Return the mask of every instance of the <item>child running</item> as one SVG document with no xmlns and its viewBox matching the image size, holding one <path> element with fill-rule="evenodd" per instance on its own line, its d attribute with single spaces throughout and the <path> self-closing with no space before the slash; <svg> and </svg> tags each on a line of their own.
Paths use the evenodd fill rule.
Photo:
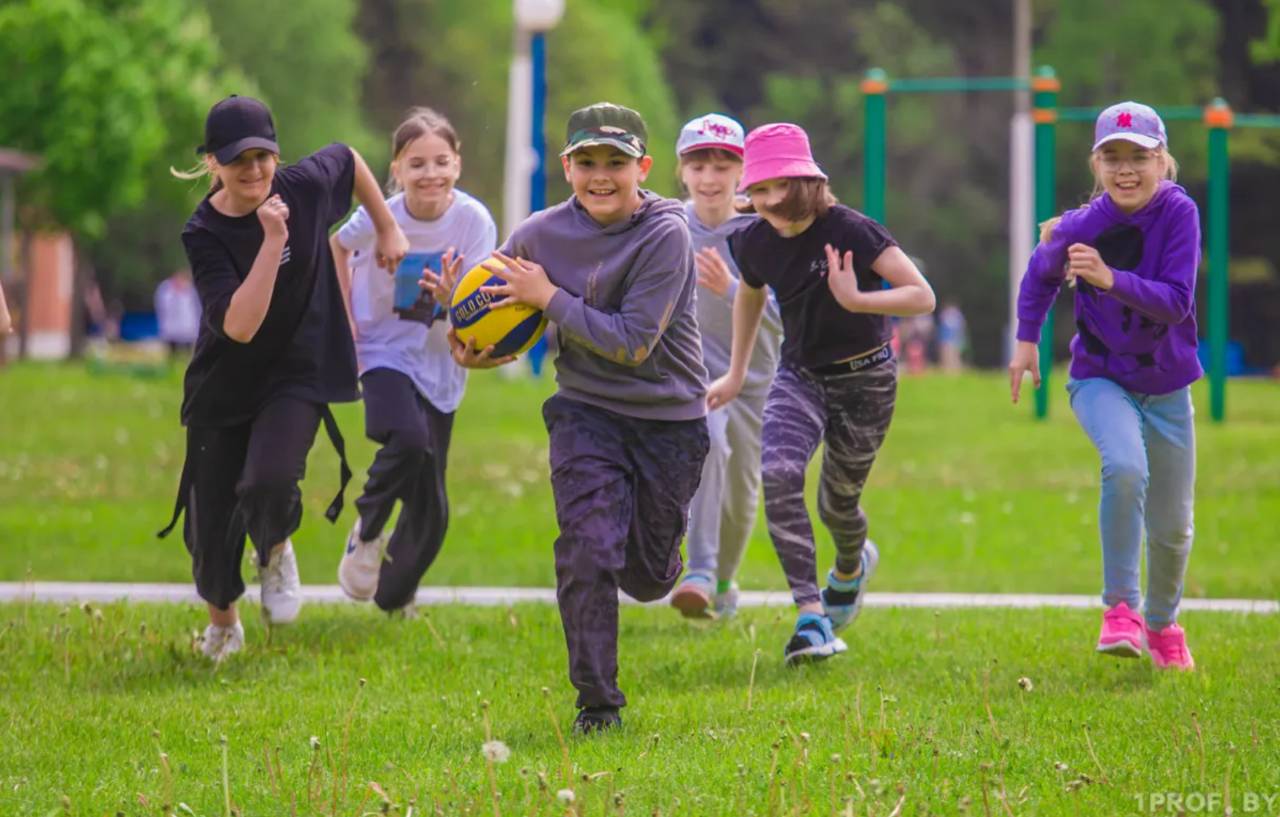
<svg viewBox="0 0 1280 817">
<path fill-rule="evenodd" d="M 1013 402 L 1017 403 L 1022 378 L 1029 369 L 1037 386 L 1041 383 L 1037 346 L 1043 322 L 1064 279 L 1075 284 L 1074 310 L 1077 332 L 1071 342 L 1072 359 L 1067 387 L 1073 412 L 1101 456 L 1100 536 L 1102 549 L 1104 614 L 1096 650 L 1106 655 L 1138 658 L 1146 647 L 1156 668 L 1194 669 L 1194 661 L 1177 617 L 1193 535 L 1195 452 L 1193 412 L 1189 386 L 1203 374 L 1198 358 L 1195 292 L 1200 253 L 1199 210 L 1183 188 L 1175 184 L 1177 163 L 1169 152 L 1165 126 L 1154 109 L 1131 101 L 1107 107 L 1098 117 L 1090 162 L 1096 183 L 1093 201 L 1046 223 L 1019 292 L 1017 344 L 1009 367 Z M 1147 582 L 1144 608 L 1139 583 L 1144 531 L 1147 551 Z"/>
<path fill-rule="evenodd" d="M 328 242 L 329 229 L 347 214 L 353 193 L 368 210 L 376 226 L 378 260 L 393 270 L 407 250 L 407 241 L 384 202 L 376 180 L 359 154 L 343 144 L 333 144 L 282 169 L 271 111 L 255 98 L 232 96 L 212 106 L 205 123 L 204 165 L 180 177 L 212 176 L 212 187 L 186 224 L 182 237 L 204 313 L 194 353 L 185 375 L 182 421 L 187 428 L 187 450 L 172 522 L 160 535 L 167 535 L 185 509 L 184 540 L 191 555 L 197 592 L 207 603 L 211 621 L 202 638 L 203 654 L 218 661 L 243 648 L 244 633 L 234 603 L 245 591 L 240 568 L 246 536 L 253 541 L 261 576 L 263 610 L 270 624 L 294 621 L 301 605 L 301 589 L 290 537 L 299 527 L 303 510 L 299 485 L 317 428 L 322 420 L 341 457 L 343 488 L 349 476 L 339 432 L 327 404 L 357 399 L 354 347 Z M 334 521 L 343 505 L 341 489 L 326 513 Z"/>
<path fill-rule="evenodd" d="M 637 111 L 600 102 L 571 114 L 561 163 L 574 195 L 524 221 L 495 256 L 507 284 L 484 289 L 496 297 L 491 309 L 519 302 L 544 311 L 558 328 L 557 391 L 543 406 L 559 535 L 554 545 L 558 600 L 568 651 L 570 680 L 578 691 L 575 732 L 587 734 L 617 726 L 626 699 L 617 684 L 618 588 L 641 601 L 659 600 L 673 588 L 682 568 L 679 546 L 709 444 L 705 416 L 705 377 L 693 304 L 696 284 L 690 238 L 682 204 L 640 188 L 653 163 L 645 148 L 646 127 Z M 509 361 L 461 342 L 451 334 L 456 360 L 465 367 L 487 367 Z"/>
<path fill-rule="evenodd" d="M 857 617 L 878 560 L 877 548 L 867 539 L 868 522 L 859 500 L 893 413 L 897 380 L 888 315 L 907 316 L 931 312 L 936 302 L 930 285 L 881 224 L 835 201 L 825 175 L 813 159 L 807 134 L 795 124 L 779 123 L 756 128 L 746 138 L 742 186 L 761 220 L 730 238 L 730 248 L 743 276 L 734 301 L 732 355 L 728 373 L 708 387 L 708 407 L 715 411 L 738 396 L 746 383 L 749 360 L 767 298 L 766 284 L 777 294 L 783 325 L 782 360 L 766 401 L 763 422 L 762 478 L 768 527 L 799 613 L 794 633 L 783 649 L 787 665 L 826 659 L 847 649 L 837 634 Z M 820 442 L 825 444 L 818 495 L 818 513 L 835 541 L 836 562 L 821 593 L 817 586 L 816 545 L 804 494 L 805 471 Z"/>
<path fill-rule="evenodd" d="M 738 587 L 734 580 L 756 519 L 760 480 L 762 415 L 768 390 L 777 367 L 782 329 L 775 300 L 768 300 L 739 398 L 707 416 L 711 446 L 691 508 L 687 541 L 688 571 L 672 595 L 671 604 L 690 618 L 732 617 L 737 611 Z M 690 197 L 685 207 L 694 247 L 699 288 L 696 306 L 704 362 L 710 377 L 720 377 L 729 370 L 732 333 L 732 307 L 740 276 L 727 245 L 729 235 L 758 220 L 755 216 L 735 212 L 735 195 L 743 171 L 744 130 L 736 120 L 719 114 L 708 114 L 686 123 L 677 142 L 680 178 Z"/>
<path fill-rule="evenodd" d="M 421 579 L 441 549 L 448 522 L 446 467 L 453 419 L 464 392 L 467 371 L 453 363 L 443 311 L 463 260 L 488 258 L 496 245 L 496 226 L 483 203 L 455 187 L 461 171 L 460 140 L 447 119 L 429 108 L 413 108 L 392 137 L 391 195 L 386 204 L 409 241 L 410 251 L 395 278 L 374 264 L 376 229 L 367 209 L 361 207 L 330 241 L 342 281 L 350 280 L 350 306 L 354 322 L 368 438 L 380 444 L 363 491 L 355 503 L 358 513 L 337 572 L 340 586 L 352 599 L 369 600 L 385 611 L 408 610 Z M 398 501 L 402 504 L 398 520 L 388 537 L 385 527 Z M 417 279 L 424 274 L 433 291 L 418 290 Z M 409 296 L 397 306 L 396 295 Z"/>
</svg>

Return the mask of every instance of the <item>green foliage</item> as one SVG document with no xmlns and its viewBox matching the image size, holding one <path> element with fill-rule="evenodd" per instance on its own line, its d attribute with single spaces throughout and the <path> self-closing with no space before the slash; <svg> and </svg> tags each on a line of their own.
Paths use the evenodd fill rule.
<svg viewBox="0 0 1280 817">
<path fill-rule="evenodd" d="M 0 7 L 0 74 L 8 78 L 0 87 L 0 144 L 39 154 L 44 166 L 24 180 L 22 194 L 26 219 L 66 226 L 85 236 L 100 237 L 109 216 L 140 201 L 168 136 L 170 122 L 188 117 L 197 103 L 195 93 L 215 62 L 206 17 L 169 0 L 141 0 L 127 4 L 105 0 L 16 0 Z"/>
<path fill-rule="evenodd" d="M 275 118 L 284 161 L 296 160 L 334 141 L 346 142 L 362 152 L 369 152 L 382 140 L 366 127 L 361 104 L 361 86 L 368 64 L 367 48 L 352 28 L 357 9 L 356 0 L 307 0 L 306 4 L 288 0 L 204 0 L 222 53 L 223 66 L 238 68 L 254 80 Z M 239 92 L 233 83 L 224 81 L 209 101 L 210 105 L 226 93 Z"/>
<path fill-rule="evenodd" d="M 682 122 L 677 120 L 674 98 L 656 54 L 639 27 L 622 12 L 586 3 L 569 3 L 562 25 L 548 37 L 548 97 L 546 131 L 549 158 L 547 175 L 552 184 L 547 199 L 553 202 L 570 194 L 556 156 L 565 139 L 564 125 L 571 111 L 598 101 L 608 101 L 631 107 L 643 115 L 648 131 L 648 151 L 656 160 L 645 186 L 667 195 L 676 193 L 675 140 Z"/>
<path fill-rule="evenodd" d="M 1063 85 L 1059 105 L 1101 107 L 1130 98 L 1156 106 L 1204 105 L 1218 93 L 1217 56 L 1218 17 L 1211 4 L 1203 0 L 1072 0 L 1062 3 L 1045 21 L 1045 41 L 1035 50 L 1035 62 L 1054 66 Z M 1089 124 L 1060 125 L 1058 139 L 1059 203 L 1064 207 L 1077 206 L 1093 186 L 1087 164 L 1093 134 Z M 1198 122 L 1169 122 L 1170 151 L 1179 159 L 1184 177 L 1204 178 L 1207 150 L 1203 125 Z"/>
</svg>

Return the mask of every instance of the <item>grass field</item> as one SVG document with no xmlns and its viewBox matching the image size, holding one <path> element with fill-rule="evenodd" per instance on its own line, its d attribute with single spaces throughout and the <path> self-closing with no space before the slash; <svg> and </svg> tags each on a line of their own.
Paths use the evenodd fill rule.
<svg viewBox="0 0 1280 817">
<path fill-rule="evenodd" d="M 1280 617 L 1193 613 L 1183 616 L 1200 669 L 1191 676 L 1155 673 L 1148 664 L 1095 657 L 1096 611 L 951 611 L 868 609 L 847 637 L 851 653 L 822 666 L 786 671 L 779 656 L 793 619 L 787 610 L 749 609 L 728 625 L 690 628 L 665 609 L 630 607 L 622 612 L 621 682 L 630 699 L 623 731 L 595 740 L 558 739 L 574 715 L 558 618 L 550 606 L 432 608 L 416 620 L 389 620 L 368 608 L 309 606 L 298 624 L 267 634 L 247 604 L 248 650 L 221 668 L 210 667 L 191 650 L 204 614 L 181 605 L 113 605 L 80 609 L 21 603 L 0 605 L 0 815 L 168 815 L 385 814 L 982 815 L 1226 814 L 1280 814 Z M 1095 533 L 1096 459 L 1059 393 L 1047 424 L 1009 406 L 1001 376 L 904 379 L 895 422 L 865 500 L 884 559 L 873 590 L 1096 593 L 1100 572 Z M 153 539 L 169 514 L 182 451 L 176 372 L 151 379 L 26 364 L 0 372 L 0 579 L 190 580 L 181 541 Z M 458 419 L 450 469 L 453 521 L 444 552 L 426 583 L 550 586 L 554 527 L 537 406 L 552 384 L 475 375 Z M 1276 599 L 1280 594 L 1280 394 L 1273 383 L 1231 383 L 1229 424 L 1200 423 L 1197 531 L 1187 595 Z M 304 582 L 331 583 L 350 511 L 336 529 L 321 518 L 337 479 L 336 458 L 318 441 L 309 466 L 304 523 L 296 538 Z M 751 545 L 742 577 L 746 589 L 782 588 L 780 571 L 761 527 Z M 358 475 L 371 459 L 356 406 L 338 411 Z M 490 736 L 510 747 L 510 761 L 488 765 L 480 748 Z"/>
<path fill-rule="evenodd" d="M 864 503 L 884 558 L 876 581 L 879 590 L 1095 593 L 1101 580 L 1096 530 L 1097 457 L 1066 405 L 1058 372 L 1050 421 L 1036 424 L 1026 406 L 1010 407 L 1004 378 L 996 374 L 903 379 L 893 426 L 870 480 Z M 153 534 L 168 521 L 183 453 L 179 373 L 153 379 L 88 374 L 80 367 L 19 366 L 0 372 L 0 579 L 188 581 L 189 564 L 178 536 L 158 541 Z M 550 548 L 556 536 L 539 404 L 554 386 L 549 379 L 508 381 L 484 371 L 473 376 L 457 418 L 449 471 L 453 518 L 444 551 L 425 579 L 430 584 L 549 586 L 554 582 Z M 1279 598 L 1280 583 L 1280 386 L 1272 382 L 1232 382 L 1227 425 L 1208 423 L 1204 388 L 1197 389 L 1199 449 L 1195 545 L 1187 586 L 1188 596 Z M 337 486 L 337 460 L 322 432 L 312 452 L 304 488 L 306 511 L 296 544 L 304 583 L 332 583 L 355 497 L 372 456 L 358 404 L 337 407 L 356 475 L 348 494 L 348 509 L 335 528 L 322 515 Z M 748 548 L 741 578 L 744 589 L 785 588 L 762 523 Z"/>
</svg>

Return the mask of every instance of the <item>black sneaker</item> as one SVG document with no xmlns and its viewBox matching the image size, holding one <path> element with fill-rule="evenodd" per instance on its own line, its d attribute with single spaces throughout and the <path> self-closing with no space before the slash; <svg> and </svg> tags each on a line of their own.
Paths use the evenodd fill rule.
<svg viewBox="0 0 1280 817">
<path fill-rule="evenodd" d="M 622 721 L 617 707 L 607 706 L 597 706 L 580 709 L 573 726 L 573 733 L 580 735 L 590 735 L 622 726 Z"/>
</svg>

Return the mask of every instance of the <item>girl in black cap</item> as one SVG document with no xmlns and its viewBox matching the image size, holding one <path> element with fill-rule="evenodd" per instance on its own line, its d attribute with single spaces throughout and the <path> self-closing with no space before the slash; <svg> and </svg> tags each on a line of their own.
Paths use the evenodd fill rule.
<svg viewBox="0 0 1280 817">
<path fill-rule="evenodd" d="M 346 215 L 354 192 L 375 224 L 378 263 L 393 270 L 409 246 L 384 201 L 376 179 L 357 152 L 337 142 L 282 169 L 272 116 L 263 102 L 234 95 L 214 105 L 206 119 L 203 165 L 178 177 L 212 176 L 211 188 L 185 226 L 182 237 L 203 308 L 201 328 L 185 379 L 181 418 L 187 429 L 187 452 L 172 522 L 160 535 L 167 535 L 185 509 L 184 538 L 192 557 L 197 592 L 209 605 L 210 620 L 201 649 L 216 661 L 242 648 L 244 635 L 233 604 L 246 589 L 239 570 L 247 534 L 254 544 L 261 576 L 263 609 L 269 623 L 284 623 L 296 619 L 301 601 L 297 566 L 289 538 L 302 519 L 299 484 L 315 434 L 322 420 L 342 460 L 342 487 L 349 478 L 341 437 L 326 404 L 357 400 L 355 353 L 328 239 L 329 229 Z M 341 488 L 326 514 L 333 521 L 343 505 Z"/>
</svg>

